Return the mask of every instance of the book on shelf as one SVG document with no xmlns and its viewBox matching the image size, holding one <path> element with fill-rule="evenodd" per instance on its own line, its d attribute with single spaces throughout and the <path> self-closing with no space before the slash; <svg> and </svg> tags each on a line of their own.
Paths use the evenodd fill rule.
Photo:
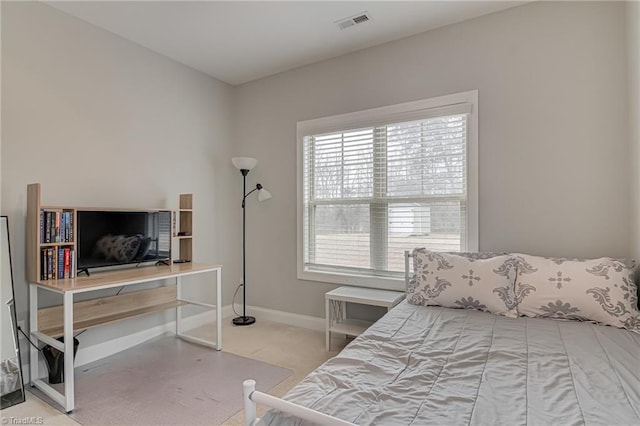
<svg viewBox="0 0 640 426">
<path fill-rule="evenodd" d="M 45 235 L 45 216 L 44 211 L 41 210 L 40 215 L 40 242 L 42 243 L 46 240 Z"/>
<path fill-rule="evenodd" d="M 42 209 L 40 212 L 40 242 L 44 244 L 53 243 L 60 243 L 73 242 L 74 235 L 73 234 L 73 212 L 60 209 Z"/>
<path fill-rule="evenodd" d="M 66 219 L 65 222 L 65 237 L 67 242 L 72 242 L 73 240 L 73 213 L 71 212 L 65 212 Z"/>
<path fill-rule="evenodd" d="M 54 227 L 53 231 L 54 237 L 54 241 L 52 242 L 61 242 L 60 233 L 61 228 L 60 225 L 61 221 L 60 220 L 60 213 L 55 211 L 54 216 L 55 220 L 54 221 Z"/>
<path fill-rule="evenodd" d="M 73 242 L 75 237 L 74 234 L 74 213 L 72 212 L 68 212 L 69 216 L 69 241 Z"/>
<path fill-rule="evenodd" d="M 64 279 L 64 248 L 59 248 L 57 249 L 56 258 L 56 266 L 57 264 L 56 277 L 58 279 Z"/>
<path fill-rule="evenodd" d="M 75 278 L 75 251 L 73 248 L 65 247 L 59 247 L 57 248 L 44 248 L 40 250 L 40 264 L 41 268 L 40 279 L 45 280 L 63 279 L 70 278 Z"/>
<path fill-rule="evenodd" d="M 54 250 L 50 248 L 48 249 L 47 250 L 47 279 L 53 279 L 53 274 L 55 265 L 54 260 Z"/>
<path fill-rule="evenodd" d="M 63 278 L 66 277 L 70 277 L 70 253 L 71 249 L 69 248 L 64 248 L 63 251 Z"/>
<path fill-rule="evenodd" d="M 53 248 L 49 248 L 51 249 L 48 249 L 49 257 L 49 264 L 48 279 L 54 279 L 56 266 L 55 257 L 55 251 Z"/>
<path fill-rule="evenodd" d="M 45 216 L 45 237 L 44 241 L 41 242 L 46 243 L 52 242 L 51 241 L 51 216 L 50 212 L 46 211 L 42 211 Z"/>
<path fill-rule="evenodd" d="M 68 212 L 62 212 L 61 215 L 61 223 L 60 236 L 60 240 L 63 242 L 69 242 L 68 237 Z"/>
<path fill-rule="evenodd" d="M 76 274 L 76 259 L 75 250 L 71 249 L 70 252 L 70 265 L 69 278 L 75 278 Z"/>
<path fill-rule="evenodd" d="M 176 211 L 172 211 L 172 236 L 177 236 L 176 225 Z"/>
</svg>

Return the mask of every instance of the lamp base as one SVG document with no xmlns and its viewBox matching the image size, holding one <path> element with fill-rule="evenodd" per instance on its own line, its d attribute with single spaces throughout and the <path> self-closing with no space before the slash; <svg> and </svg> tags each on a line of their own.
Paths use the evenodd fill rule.
<svg viewBox="0 0 640 426">
<path fill-rule="evenodd" d="M 255 317 L 249 316 L 241 316 L 234 318 L 232 321 L 234 325 L 240 326 L 244 326 L 254 324 L 256 321 Z"/>
</svg>

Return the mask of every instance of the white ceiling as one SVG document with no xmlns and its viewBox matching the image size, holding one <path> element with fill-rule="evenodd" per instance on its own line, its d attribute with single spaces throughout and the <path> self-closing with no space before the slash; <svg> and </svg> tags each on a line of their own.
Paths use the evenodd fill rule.
<svg viewBox="0 0 640 426">
<path fill-rule="evenodd" d="M 233 85 L 240 84 L 304 65 L 327 59 L 450 24 L 523 4 L 527 1 L 399 1 L 301 2 L 187 1 L 70 1 L 46 3 L 58 9 Z M 367 10 L 372 20 L 340 31 L 334 21 L 357 14 Z"/>
</svg>

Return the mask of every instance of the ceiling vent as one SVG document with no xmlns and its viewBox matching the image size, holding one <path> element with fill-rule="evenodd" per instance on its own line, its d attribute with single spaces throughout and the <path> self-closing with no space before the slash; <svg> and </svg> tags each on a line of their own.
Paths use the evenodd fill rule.
<svg viewBox="0 0 640 426">
<path fill-rule="evenodd" d="M 367 22 L 371 20 L 370 15 L 365 11 L 347 18 L 336 21 L 335 22 L 341 31 L 350 27 Z"/>
</svg>

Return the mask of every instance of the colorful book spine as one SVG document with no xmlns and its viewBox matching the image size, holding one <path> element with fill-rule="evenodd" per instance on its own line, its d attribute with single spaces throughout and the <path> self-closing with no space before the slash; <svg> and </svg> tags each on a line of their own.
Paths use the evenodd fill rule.
<svg viewBox="0 0 640 426">
<path fill-rule="evenodd" d="M 76 274 L 76 261 L 75 250 L 73 249 L 71 249 L 70 254 L 70 278 L 75 278 Z"/>
<path fill-rule="evenodd" d="M 40 213 L 40 242 L 43 243 L 44 243 L 45 239 L 45 222 L 44 224 L 45 219 L 45 215 L 44 210 L 41 210 Z"/>
<path fill-rule="evenodd" d="M 40 279 L 43 280 L 45 279 L 46 264 L 45 257 L 45 250 L 40 250 Z"/>
<path fill-rule="evenodd" d="M 74 239 L 74 212 L 62 209 L 48 208 L 44 208 L 40 210 L 39 221 L 39 243 L 50 247 L 41 247 L 38 261 L 40 265 L 40 270 L 39 279 L 44 280 L 48 280 L 72 278 L 76 276 L 75 263 L 75 253 L 68 243 L 73 243 Z"/>
<path fill-rule="evenodd" d="M 176 211 L 172 211 L 172 234 L 174 237 L 177 236 L 176 225 Z"/>
<path fill-rule="evenodd" d="M 54 232 L 55 238 L 54 242 L 61 242 L 61 232 L 60 234 L 61 226 L 60 228 L 61 222 L 61 212 L 56 211 L 55 214 L 55 225 Z"/>
<path fill-rule="evenodd" d="M 60 242 L 66 242 L 66 216 L 66 212 L 61 212 L 60 215 Z"/>
<path fill-rule="evenodd" d="M 50 243 L 51 241 L 51 225 L 52 221 L 51 212 L 47 211 L 45 213 L 45 238 L 44 243 Z"/>
<path fill-rule="evenodd" d="M 70 253 L 71 249 L 69 248 L 65 248 L 63 254 L 64 259 L 63 266 L 63 278 L 70 278 Z"/>
<path fill-rule="evenodd" d="M 47 279 L 51 280 L 52 279 L 54 278 L 54 271 L 55 267 L 54 258 L 54 250 L 52 249 L 47 249 L 48 256 L 47 257 L 47 264 L 48 268 Z"/>
<path fill-rule="evenodd" d="M 74 241 L 74 216 L 73 212 L 69 212 L 69 217 L 70 219 L 69 224 L 70 222 L 69 229 L 69 241 L 72 242 Z"/>
<path fill-rule="evenodd" d="M 44 249 L 46 250 L 42 250 L 43 263 L 42 278 L 44 280 L 48 279 L 48 250 Z"/>
<path fill-rule="evenodd" d="M 56 278 L 59 279 L 64 279 L 64 248 L 58 248 L 57 251 L 57 261 L 56 266 L 57 264 Z"/>
<path fill-rule="evenodd" d="M 66 219 L 65 222 L 65 240 L 68 242 L 70 242 L 70 229 L 71 213 L 69 212 L 65 212 Z"/>
</svg>

